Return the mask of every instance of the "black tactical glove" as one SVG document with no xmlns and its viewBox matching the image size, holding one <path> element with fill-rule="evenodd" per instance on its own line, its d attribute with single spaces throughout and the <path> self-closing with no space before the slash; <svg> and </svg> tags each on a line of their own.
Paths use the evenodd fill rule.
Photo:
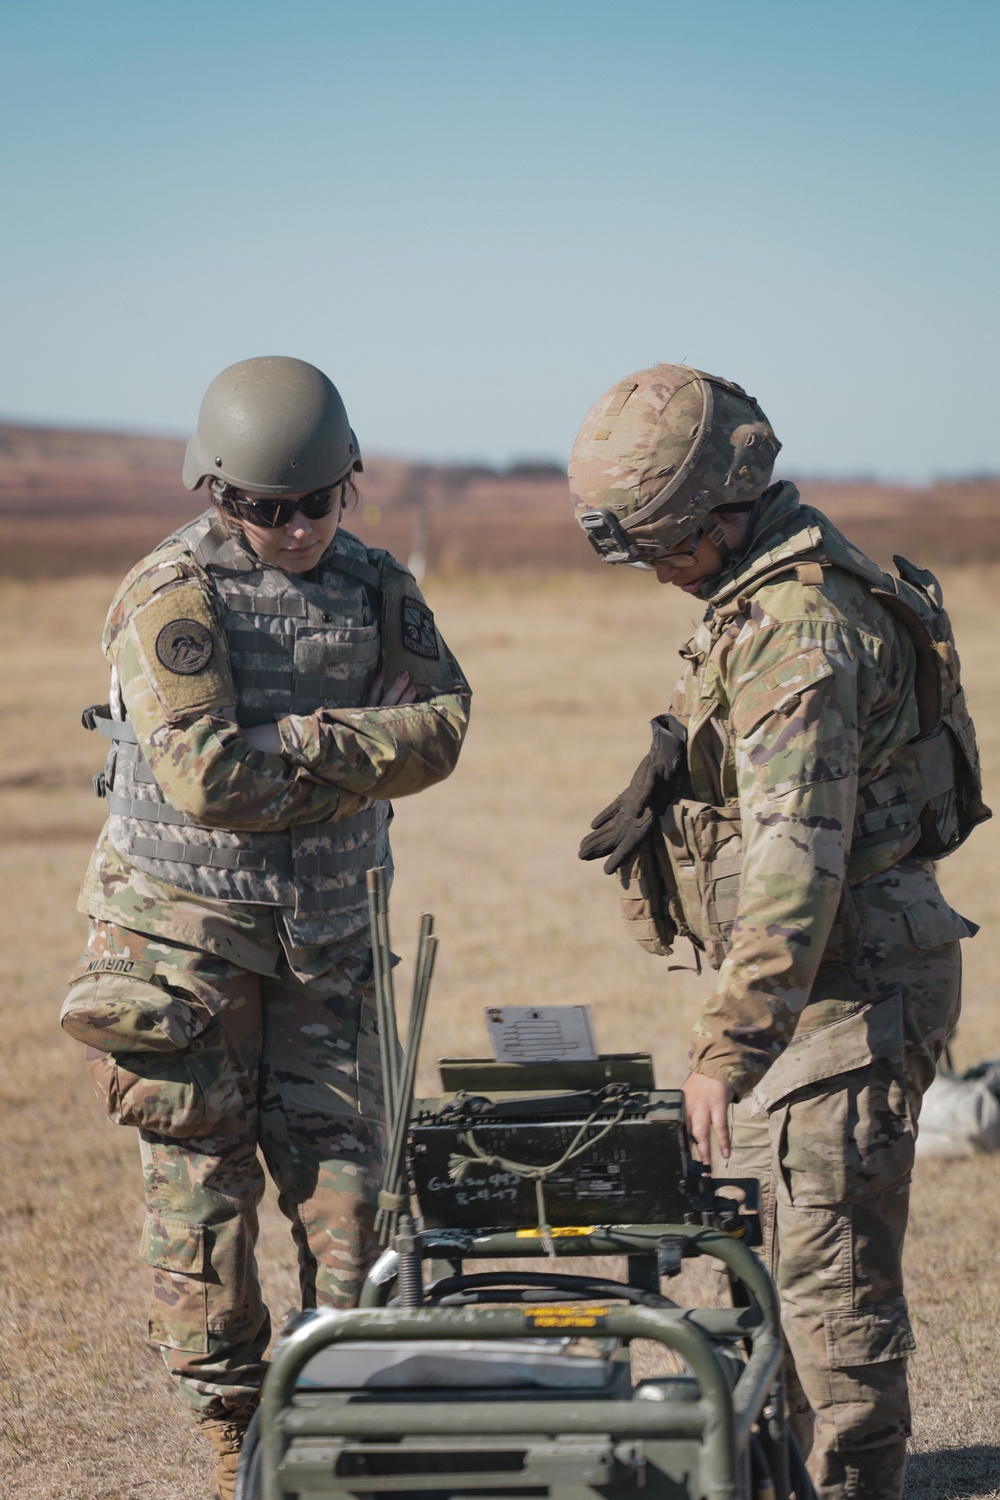
<svg viewBox="0 0 1000 1500">
<path fill-rule="evenodd" d="M 676 783 L 682 760 L 685 738 L 684 727 L 670 714 L 657 716 L 650 722 L 653 734 L 651 749 L 637 767 L 628 787 L 592 821 L 593 831 L 582 841 L 578 858 L 588 861 L 605 857 L 604 872 L 610 875 L 625 868 L 633 861 L 655 818 L 660 817 L 676 794 Z"/>
</svg>

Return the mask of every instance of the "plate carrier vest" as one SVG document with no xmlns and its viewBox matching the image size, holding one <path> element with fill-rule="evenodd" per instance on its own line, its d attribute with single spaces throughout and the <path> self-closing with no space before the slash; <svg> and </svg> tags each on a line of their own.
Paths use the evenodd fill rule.
<svg viewBox="0 0 1000 1500">
<path fill-rule="evenodd" d="M 197 825 L 165 799 L 137 743 L 134 727 L 115 705 L 86 710 L 84 722 L 112 740 L 103 775 L 95 778 L 95 791 L 107 798 L 109 842 L 127 863 L 188 893 L 223 902 L 263 904 L 282 908 L 291 940 L 296 946 L 341 941 L 368 927 L 366 870 L 390 861 L 388 836 L 389 804 L 383 801 L 335 822 L 298 824 L 277 832 L 239 832 Z M 362 705 L 380 662 L 381 575 L 361 541 L 343 531 L 309 578 L 262 565 L 207 512 L 163 542 L 162 547 L 184 542 L 210 582 L 216 612 L 228 643 L 236 695 L 236 720 L 243 728 L 268 722 L 286 713 L 309 715 L 321 707 L 348 708 Z"/>
<path fill-rule="evenodd" d="M 701 630 L 706 657 L 731 621 L 746 610 L 750 597 L 766 584 L 794 574 L 800 584 L 822 586 L 824 568 L 840 567 L 858 576 L 907 631 L 916 655 L 915 691 L 920 732 L 871 775 L 861 778 L 847 872 L 847 886 L 886 870 L 910 853 L 935 860 L 957 849 L 976 825 L 992 816 L 982 799 L 982 779 L 975 733 L 960 680 L 958 653 L 935 575 L 895 555 L 898 577 L 886 573 L 849 542 L 823 514 L 805 506 L 783 513 L 773 535 L 754 536 L 754 560 L 712 597 L 712 608 Z M 738 910 L 742 864 L 740 808 L 736 801 L 718 807 L 678 796 L 661 818 L 662 835 L 636 863 L 623 885 L 622 912 L 627 926 L 646 950 L 667 955 L 678 932 L 690 939 L 714 969 L 720 967 L 729 949 L 730 932 Z M 836 948 L 840 918 L 827 951 Z"/>
</svg>

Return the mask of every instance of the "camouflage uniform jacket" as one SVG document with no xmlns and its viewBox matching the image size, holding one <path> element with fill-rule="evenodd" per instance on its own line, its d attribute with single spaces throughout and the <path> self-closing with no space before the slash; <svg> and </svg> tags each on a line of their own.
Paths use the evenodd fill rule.
<svg viewBox="0 0 1000 1500">
<path fill-rule="evenodd" d="M 113 742 L 104 774 L 110 817 L 92 859 L 79 904 L 90 914 L 128 928 L 172 937 L 271 971 L 277 946 L 300 951 L 304 973 L 324 966 L 323 949 L 355 946 L 368 927 L 364 869 L 388 861 L 388 799 L 434 785 L 454 768 L 468 722 L 469 689 L 411 575 L 390 557 L 340 530 L 318 566 L 307 575 L 291 575 L 261 562 L 241 538 L 227 537 L 209 511 L 136 565 L 115 595 L 105 628 L 104 648 L 112 667 L 112 704 L 96 723 Z M 405 668 L 418 691 L 415 704 L 374 708 L 362 707 L 377 670 L 388 684 Z M 242 734 L 243 727 L 276 720 L 283 753 L 255 751 Z"/>
<path fill-rule="evenodd" d="M 885 577 L 819 513 L 801 506 L 794 486 L 780 483 L 767 492 L 742 556 L 703 590 L 710 603 L 703 623 L 681 653 L 686 662 L 671 708 L 688 730 L 689 797 L 678 801 L 667 815 L 686 847 L 690 878 L 710 883 L 700 896 L 721 913 L 728 903 L 717 988 L 695 1025 L 692 1067 L 745 1096 L 791 1039 L 832 938 L 846 888 L 890 868 L 914 847 L 919 833 L 911 819 L 901 825 L 881 816 L 863 823 L 866 792 L 920 730 L 914 683 L 917 657 L 907 630 L 866 586 L 864 574 Z M 742 852 L 727 866 L 727 842 L 734 834 Z M 810 563 L 820 549 L 834 566 Z"/>
</svg>

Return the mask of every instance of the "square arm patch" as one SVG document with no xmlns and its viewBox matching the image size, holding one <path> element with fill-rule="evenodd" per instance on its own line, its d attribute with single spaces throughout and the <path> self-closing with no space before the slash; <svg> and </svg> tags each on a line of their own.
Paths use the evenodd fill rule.
<svg viewBox="0 0 1000 1500">
<path fill-rule="evenodd" d="M 403 646 L 411 652 L 428 660 L 439 660 L 440 656 L 437 633 L 433 613 L 423 600 L 403 594 L 400 601 L 400 632 Z"/>
</svg>

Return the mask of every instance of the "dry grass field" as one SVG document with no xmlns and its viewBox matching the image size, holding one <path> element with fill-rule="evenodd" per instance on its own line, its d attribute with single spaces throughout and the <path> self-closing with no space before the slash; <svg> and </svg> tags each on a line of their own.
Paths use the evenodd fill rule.
<svg viewBox="0 0 1000 1500">
<path fill-rule="evenodd" d="M 106 1123 L 86 1080 L 80 1048 L 60 1033 L 56 1021 L 66 973 L 83 944 L 84 922 L 74 909 L 76 889 L 102 814 L 88 783 L 102 756 L 97 739 L 78 728 L 78 708 L 106 693 L 98 635 L 114 578 L 83 576 L 33 586 L 12 577 L 0 580 L 0 863 L 4 897 L 0 914 L 0 1141 L 0 1493 L 40 1500 L 198 1500 L 207 1493 L 208 1466 L 201 1441 L 144 1340 L 146 1272 L 135 1257 L 142 1214 L 135 1141 Z M 675 644 L 696 611 L 691 601 L 631 572 L 611 571 L 590 577 L 475 576 L 428 584 L 439 620 L 477 689 L 473 728 L 453 781 L 397 806 L 394 940 L 410 973 L 419 912 L 434 911 L 441 942 L 421 1083 L 434 1089 L 433 1058 L 484 1048 L 483 1006 L 502 1002 L 581 1001 L 593 1007 L 599 1044 L 608 1050 L 649 1047 L 663 1086 L 682 1078 L 688 1026 L 706 982 L 639 951 L 620 930 L 611 883 L 574 853 L 591 816 L 624 782 L 647 743 L 647 720 L 662 706 L 676 668 Z M 909 1252 L 910 1292 L 920 1348 L 912 1366 L 917 1421 L 908 1500 L 1000 1495 L 1000 1275 L 1000 1158 L 918 1166 Z M 959 1066 L 1000 1051 L 1000 821 L 984 830 L 942 870 L 947 897 L 984 929 L 967 948 L 967 1007 L 955 1051 Z M 1000 714 L 994 641 L 1000 568 L 955 572 L 946 578 L 994 800 L 1000 796 Z M 272 1206 L 266 1216 L 260 1261 L 272 1308 L 280 1316 L 294 1299 L 287 1238 Z"/>
</svg>

